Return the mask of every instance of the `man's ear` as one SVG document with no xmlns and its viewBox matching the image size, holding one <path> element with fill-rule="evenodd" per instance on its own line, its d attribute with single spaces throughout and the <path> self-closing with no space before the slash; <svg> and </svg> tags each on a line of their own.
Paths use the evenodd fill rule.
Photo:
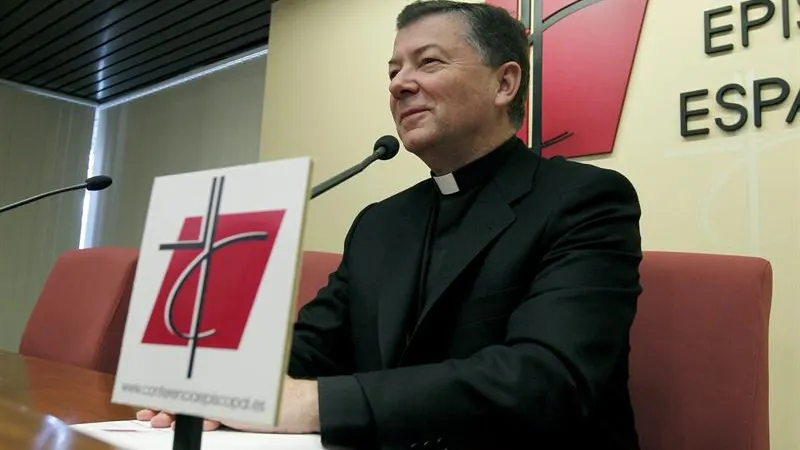
<svg viewBox="0 0 800 450">
<path fill-rule="evenodd" d="M 515 62 L 509 61 L 499 67 L 495 72 L 498 81 L 495 102 L 496 106 L 506 106 L 510 104 L 517 94 L 521 85 L 522 70 L 519 64 Z"/>
</svg>

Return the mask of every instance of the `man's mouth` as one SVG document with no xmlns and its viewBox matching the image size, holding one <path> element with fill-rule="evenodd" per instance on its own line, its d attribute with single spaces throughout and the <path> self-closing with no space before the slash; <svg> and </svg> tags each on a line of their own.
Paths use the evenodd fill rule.
<svg viewBox="0 0 800 450">
<path fill-rule="evenodd" d="M 412 109 L 407 111 L 406 111 L 401 114 L 400 119 L 401 122 L 405 119 L 423 112 L 428 111 L 424 109 Z"/>
</svg>

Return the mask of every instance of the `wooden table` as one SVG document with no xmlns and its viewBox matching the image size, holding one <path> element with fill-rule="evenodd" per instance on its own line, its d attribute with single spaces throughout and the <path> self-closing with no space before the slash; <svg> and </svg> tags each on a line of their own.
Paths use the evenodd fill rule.
<svg viewBox="0 0 800 450">
<path fill-rule="evenodd" d="M 61 450 L 84 449 L 94 450 L 115 448 L 72 431 L 69 424 L 89 422 L 132 419 L 135 415 L 135 409 L 127 406 L 111 404 L 110 399 L 114 381 L 112 376 L 78 368 L 18 355 L 0 350 L 0 449 L 57 449 Z"/>
</svg>

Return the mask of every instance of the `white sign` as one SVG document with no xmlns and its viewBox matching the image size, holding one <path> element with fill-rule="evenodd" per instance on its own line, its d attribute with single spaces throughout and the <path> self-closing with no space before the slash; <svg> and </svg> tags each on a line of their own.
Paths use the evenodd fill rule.
<svg viewBox="0 0 800 450">
<path fill-rule="evenodd" d="M 268 426 L 276 423 L 283 380 L 286 370 L 290 331 L 293 318 L 305 209 L 309 196 L 311 159 L 298 158 L 155 178 L 153 186 L 114 388 L 112 402 L 163 410 L 210 419 L 225 419 Z"/>
</svg>

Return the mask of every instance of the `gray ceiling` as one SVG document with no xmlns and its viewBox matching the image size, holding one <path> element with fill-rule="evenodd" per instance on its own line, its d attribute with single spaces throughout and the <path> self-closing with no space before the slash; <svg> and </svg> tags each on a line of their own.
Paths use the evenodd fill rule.
<svg viewBox="0 0 800 450">
<path fill-rule="evenodd" d="M 83 99 L 91 102 L 104 103 L 199 68 L 267 44 L 272 0 L 0 0 L 0 79 Z"/>
</svg>

